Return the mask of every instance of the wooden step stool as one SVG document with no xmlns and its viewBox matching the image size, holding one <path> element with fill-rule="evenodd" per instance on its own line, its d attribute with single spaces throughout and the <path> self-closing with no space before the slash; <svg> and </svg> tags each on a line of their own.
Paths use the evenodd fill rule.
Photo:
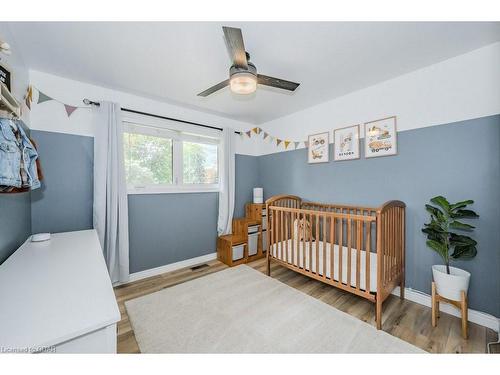
<svg viewBox="0 0 500 375">
<path fill-rule="evenodd" d="M 432 300 L 431 304 L 432 310 L 432 326 L 435 327 L 437 326 L 437 320 L 440 314 L 439 307 L 440 302 L 448 303 L 456 307 L 461 310 L 462 326 L 462 335 L 465 340 L 468 336 L 468 307 L 467 296 L 464 290 L 461 293 L 461 300 L 459 301 L 451 300 L 441 296 L 437 292 L 435 283 L 433 280 L 432 285 Z"/>
</svg>

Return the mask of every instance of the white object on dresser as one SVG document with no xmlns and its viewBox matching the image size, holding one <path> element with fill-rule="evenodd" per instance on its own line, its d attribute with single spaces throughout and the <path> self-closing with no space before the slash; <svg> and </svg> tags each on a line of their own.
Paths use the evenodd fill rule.
<svg viewBox="0 0 500 375">
<path fill-rule="evenodd" d="M 40 351 L 62 353 L 116 353 L 116 324 L 120 319 L 120 314 L 97 235 L 95 230 L 81 231 L 53 234 L 50 241 L 42 242 L 27 241 L 10 257 L 0 267 L 0 352 L 36 352 Z"/>
<path fill-rule="evenodd" d="M 260 188 L 256 187 L 258 188 L 253 188 L 253 203 L 260 204 L 264 203 L 263 202 L 263 188 Z"/>
<path fill-rule="evenodd" d="M 51 236 L 51 234 L 49 233 L 36 233 L 38 234 L 33 234 L 31 237 L 31 241 L 34 242 L 41 242 L 45 241 L 50 240 Z"/>
</svg>

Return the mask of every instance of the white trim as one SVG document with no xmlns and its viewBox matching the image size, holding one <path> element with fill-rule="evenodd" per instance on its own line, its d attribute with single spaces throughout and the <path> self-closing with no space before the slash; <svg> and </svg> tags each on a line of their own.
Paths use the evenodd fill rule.
<svg viewBox="0 0 500 375">
<path fill-rule="evenodd" d="M 116 283 L 112 285 L 114 286 L 123 285 L 150 277 L 159 275 L 165 273 L 170 272 L 184 268 L 211 261 L 217 259 L 217 253 L 214 252 L 209 254 L 185 260 L 146 270 L 138 272 L 133 273 L 129 275 L 129 281 L 124 283 Z"/>
<path fill-rule="evenodd" d="M 197 193 L 217 193 L 220 191 L 220 187 L 210 187 L 214 185 L 210 185 L 209 187 L 201 187 L 197 185 L 195 187 L 191 187 L 187 186 L 183 187 L 173 185 L 171 188 L 167 187 L 162 188 L 146 187 L 130 187 L 126 190 L 128 195 L 137 195 L 160 194 L 174 194 Z"/>
<path fill-rule="evenodd" d="M 500 319 L 492 315 L 475 310 L 469 309 L 468 312 L 468 320 L 472 322 L 491 329 L 499 333 L 500 325 Z M 428 307 L 431 307 L 431 296 L 425 293 L 409 288 L 405 288 L 405 299 L 409 300 Z M 445 303 L 440 303 L 440 311 L 457 317 L 461 317 L 461 314 L 459 310 Z M 394 295 L 399 297 L 400 293 L 399 287 L 396 287 L 392 293 Z"/>
</svg>

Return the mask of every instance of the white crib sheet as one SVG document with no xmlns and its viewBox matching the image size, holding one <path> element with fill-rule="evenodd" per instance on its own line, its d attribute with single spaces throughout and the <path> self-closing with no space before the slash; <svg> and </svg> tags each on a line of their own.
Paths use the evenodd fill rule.
<svg viewBox="0 0 500 375">
<path fill-rule="evenodd" d="M 288 246 L 287 259 L 288 263 L 292 263 L 292 239 L 274 244 L 272 250 L 273 256 L 282 260 L 282 247 L 285 252 L 288 241 Z M 377 257 L 376 253 L 370 252 L 370 292 L 376 292 L 377 288 Z M 360 289 L 366 290 L 366 262 L 365 251 L 361 250 L 360 275 Z M 356 287 L 357 249 L 351 248 L 351 286 Z M 342 255 L 342 283 L 347 284 L 347 261 L 348 248 L 344 245 Z M 339 246 L 334 244 L 334 280 L 338 281 L 339 277 Z M 301 240 L 298 253 L 299 258 L 297 263 L 297 256 L 296 241 L 293 245 L 295 249 L 293 264 L 303 268 L 303 243 Z M 330 279 L 331 271 L 330 250 L 331 244 L 326 242 L 326 276 Z M 323 242 L 319 240 L 319 274 L 323 276 Z M 312 272 L 316 272 L 316 241 L 312 241 Z M 306 242 L 306 248 L 305 269 L 310 271 L 309 252 L 310 243 Z"/>
</svg>

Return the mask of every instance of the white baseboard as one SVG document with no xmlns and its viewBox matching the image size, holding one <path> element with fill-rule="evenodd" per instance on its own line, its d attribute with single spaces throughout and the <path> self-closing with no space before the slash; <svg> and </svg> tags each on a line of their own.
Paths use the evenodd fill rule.
<svg viewBox="0 0 500 375">
<path fill-rule="evenodd" d="M 491 329 L 499 333 L 500 323 L 500 319 L 492 315 L 482 312 L 476 310 L 468 309 L 468 321 L 472 322 Z M 428 307 L 431 307 L 431 296 L 425 293 L 409 288 L 405 288 L 405 299 L 409 300 Z M 442 303 L 440 305 L 440 311 L 454 316 L 461 317 L 461 312 L 457 309 L 448 304 Z M 399 297 L 400 293 L 400 288 L 398 287 L 391 293 Z"/>
<path fill-rule="evenodd" d="M 164 273 L 169 272 L 188 267 L 190 267 L 217 259 L 217 253 L 211 253 L 209 254 L 166 265 L 142 271 L 130 274 L 129 277 L 129 281 L 125 283 L 114 284 L 114 286 L 122 285 Z"/>
</svg>

